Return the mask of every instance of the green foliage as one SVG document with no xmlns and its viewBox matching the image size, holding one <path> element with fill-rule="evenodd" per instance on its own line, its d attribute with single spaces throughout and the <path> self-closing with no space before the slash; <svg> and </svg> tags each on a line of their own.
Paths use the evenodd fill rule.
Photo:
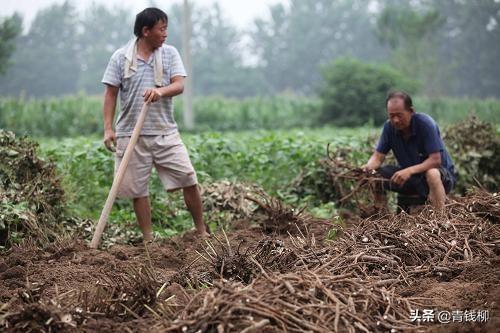
<svg viewBox="0 0 500 333">
<path fill-rule="evenodd" d="M 318 100 L 283 95 L 267 98 L 249 98 L 241 100 L 218 97 L 196 98 L 193 104 L 194 111 L 197 116 L 196 131 L 211 130 L 218 130 L 223 131 L 234 130 L 309 127 L 318 123 L 319 105 Z M 8 129 L 20 134 L 28 134 L 35 137 L 63 137 L 94 134 L 102 135 L 102 96 L 93 96 L 77 95 L 58 98 L 35 99 L 13 98 L 0 98 L 0 128 Z M 176 119 L 180 120 L 179 125 L 183 129 L 181 114 L 182 106 L 181 98 L 174 99 L 176 114 Z"/>
<path fill-rule="evenodd" d="M 250 182 L 260 185 L 268 192 L 290 202 L 297 202 L 297 196 L 293 194 L 289 185 L 302 170 L 310 168 L 311 163 L 324 156 L 326 143 L 330 141 L 347 144 L 355 138 L 363 135 L 364 131 L 325 128 L 312 131 L 263 131 L 230 133 L 205 133 L 197 135 L 182 135 L 201 183 L 210 183 L 224 179 Z M 67 194 L 70 215 L 94 219 L 98 218 L 112 182 L 113 172 L 113 155 L 105 150 L 100 140 L 96 138 L 81 138 L 57 140 L 42 140 L 42 147 L 45 155 L 55 160 Z M 184 206 L 181 193 L 177 192 L 166 194 L 157 176 L 153 175 L 150 189 L 155 230 L 165 235 L 185 230 L 192 226 L 191 218 Z M 129 200 L 118 199 L 110 217 L 110 223 L 120 224 L 136 221 Z M 209 216 L 208 220 L 218 217 Z"/>
<path fill-rule="evenodd" d="M 357 126 L 369 123 L 378 126 L 386 120 L 385 99 L 388 91 L 392 89 L 402 89 L 411 93 L 415 91 L 417 86 L 416 82 L 406 78 L 398 72 L 384 65 L 365 64 L 352 59 L 340 59 L 323 68 L 323 74 L 325 82 L 320 92 L 322 104 L 322 117 L 324 121 L 339 126 Z"/>
<path fill-rule="evenodd" d="M 391 47 L 390 59 L 393 65 L 420 80 L 423 84 L 422 93 L 430 97 L 443 95 L 460 96 L 473 96 L 481 98 L 499 96 L 500 86 L 500 67 L 495 65 L 498 59 L 500 44 L 500 2 L 496 0 L 466 1 L 446 0 L 418 1 L 406 0 L 387 0 L 378 3 L 383 7 L 377 18 L 377 35 Z"/>
<path fill-rule="evenodd" d="M 267 90 L 273 93 L 290 90 L 302 93 L 313 93 L 322 77 L 318 67 L 340 57 L 352 57 L 374 61 L 383 59 L 384 49 L 378 44 L 373 31 L 373 25 L 370 18 L 371 14 L 367 10 L 366 1 L 362 0 L 290 0 L 288 6 L 277 4 L 270 7 L 268 20 L 260 18 L 255 20 L 255 28 L 252 34 L 252 46 L 259 58 L 258 69 L 266 80 L 265 84 L 269 86 Z"/>
<path fill-rule="evenodd" d="M 48 241 L 50 236 L 54 236 L 54 232 L 62 216 L 63 208 L 63 192 L 55 173 L 55 166 L 40 159 L 37 155 L 37 144 L 25 138 L 17 138 L 13 133 L 0 130 L 0 246 L 9 246 L 13 244 L 21 237 L 35 237 L 39 242 Z"/>
<path fill-rule="evenodd" d="M 438 11 L 431 9 L 424 11 L 419 8 L 405 7 L 386 7 L 377 19 L 377 35 L 383 43 L 388 43 L 393 51 L 391 59 L 391 63 L 402 73 L 406 76 L 414 79 L 421 83 L 425 94 L 431 96 L 438 94 L 442 91 L 438 73 L 449 66 L 438 63 L 438 53 L 437 32 L 445 21 Z"/>
<path fill-rule="evenodd" d="M 187 137 L 185 141 L 189 148 L 192 161 L 196 169 L 202 172 L 202 180 L 217 179 L 243 180 L 262 185 L 267 190 L 275 193 L 281 189 L 281 185 L 290 181 L 311 161 L 323 154 L 326 144 L 324 135 L 334 135 L 328 134 L 329 130 L 325 129 L 317 133 L 323 133 L 318 142 L 300 130 L 288 131 L 264 131 L 233 133 L 221 133 L 209 132 Z"/>
<path fill-rule="evenodd" d="M 256 19 L 248 30 L 239 30 L 218 6 L 192 6 L 192 54 L 194 94 L 199 96 L 217 94 L 236 97 L 274 94 L 289 91 L 311 95 L 321 83 L 320 66 L 341 57 L 351 57 L 368 62 L 388 62 L 399 70 L 422 83 L 421 93 L 429 97 L 444 96 L 500 97 L 500 66 L 496 66 L 500 45 L 500 2 L 496 0 L 467 1 L 447 0 L 387 0 L 381 1 L 353 0 L 291 0 L 288 5 L 276 4 L 269 7 L 269 16 Z M 45 7 L 37 13 L 29 31 L 15 39 L 15 50 L 4 76 L 0 76 L 0 90 L 3 95 L 58 96 L 84 91 L 93 94 L 102 90 L 100 79 L 112 52 L 132 38 L 133 17 L 136 13 L 122 7 L 113 8 L 93 3 L 83 11 L 77 13 L 71 0 Z M 182 5 L 175 4 L 162 7 L 169 15 L 169 36 L 167 42 L 181 50 Z M 14 39 L 10 43 L 0 42 L 0 53 L 12 52 Z M 377 4 L 377 10 L 366 3 Z"/>
<path fill-rule="evenodd" d="M 100 141 L 95 139 L 81 138 L 73 140 L 50 140 L 44 141 L 42 146 L 44 155 L 56 161 L 58 171 L 63 180 L 63 185 L 66 190 L 66 198 L 69 203 L 79 203 L 76 205 L 70 205 L 72 208 L 69 215 L 87 218 L 91 216 L 90 212 L 97 212 L 102 208 L 103 202 L 95 200 L 96 197 L 105 199 L 112 183 L 113 171 L 113 157 Z"/>
<path fill-rule="evenodd" d="M 332 203 L 338 200 L 338 195 L 332 187 L 324 166 L 318 161 L 326 157 L 326 145 L 330 142 L 330 151 L 341 157 L 350 164 L 358 166 L 366 163 L 380 129 L 359 128 L 354 129 L 325 128 L 311 130 L 261 131 L 189 134 L 184 133 L 183 137 L 200 182 L 206 188 L 224 181 L 254 184 L 289 204 L 299 207 L 307 205 L 308 211 L 319 217 L 327 217 L 336 213 L 336 208 Z M 113 176 L 113 155 L 103 148 L 100 138 L 80 138 L 42 140 L 42 151 L 44 155 L 54 159 L 57 164 L 57 169 L 62 177 L 71 215 L 97 220 L 110 189 Z M 486 186 L 498 184 L 498 173 L 495 169 L 499 162 L 498 139 L 493 126 L 470 120 L 457 131 L 453 126 L 445 135 L 446 144 L 457 166 L 460 175 L 457 193 L 476 184 L 474 177 Z M 191 215 L 185 208 L 181 192 L 167 193 L 154 173 L 150 186 L 150 196 L 152 204 L 154 229 L 157 234 L 168 236 L 192 227 Z M 135 217 L 129 200 L 117 199 L 109 221 L 113 225 L 135 225 Z M 206 218 L 212 225 L 226 221 L 224 214 L 215 210 L 207 213 Z M 7 211 L 18 209 L 11 207 Z"/>
<path fill-rule="evenodd" d="M 421 13 L 410 8 L 386 7 L 377 19 L 377 35 L 383 42 L 387 42 L 393 48 L 410 45 L 418 42 L 423 39 L 429 38 L 444 22 L 443 17 L 435 10 L 431 10 Z"/>
<path fill-rule="evenodd" d="M 13 56 L 15 60 L 15 65 L 7 71 L 0 81 L 0 87 L 3 93 L 18 96 L 23 93 L 30 95 L 47 96 L 55 93 L 62 95 L 75 92 L 78 78 L 79 66 L 77 55 L 79 51 L 75 42 L 75 36 L 77 36 L 76 10 L 72 2 L 66 1 L 61 4 L 54 4 L 38 12 L 33 20 L 29 32 L 18 39 L 16 50 Z"/>
<path fill-rule="evenodd" d="M 473 115 L 479 119 L 494 124 L 500 124 L 500 104 L 499 100 L 491 98 L 487 99 L 453 98 L 437 98 L 417 97 L 413 99 L 417 112 L 423 112 L 431 115 L 441 126 L 461 122 Z"/>
<path fill-rule="evenodd" d="M 8 61 L 15 49 L 15 40 L 17 36 L 21 33 L 22 29 L 22 18 L 17 14 L 15 14 L 10 17 L 0 19 L 0 74 L 3 74 L 6 70 L 10 62 Z"/>
<path fill-rule="evenodd" d="M 318 98 L 297 97 L 289 94 L 266 98 L 233 99 L 213 96 L 196 98 L 193 103 L 197 121 L 195 131 L 236 131 L 258 129 L 285 129 L 321 126 L 320 120 L 321 104 Z M 95 96 L 76 95 L 59 98 L 33 99 L 17 98 L 0 98 L 0 127 L 14 132 L 19 135 L 27 134 L 34 137 L 71 137 L 83 135 L 102 135 L 102 96 Z M 461 98 L 457 99 L 449 98 L 431 99 L 417 96 L 414 100 L 417 111 L 428 113 L 436 119 L 440 125 L 454 123 L 462 120 L 472 113 L 482 120 L 500 124 L 500 102 L 494 99 L 482 100 Z M 181 114 L 182 110 L 182 99 L 174 98 L 176 117 L 182 131 L 183 127 Z M 377 115 L 385 119 L 385 112 L 382 107 Z M 369 122 L 365 116 L 363 123 Z"/>
<path fill-rule="evenodd" d="M 16 50 L 13 56 L 15 62 L 0 80 L 0 87 L 3 95 L 18 96 L 61 96 L 79 91 L 86 91 L 94 94 L 102 91 L 101 79 L 112 52 L 132 37 L 132 30 L 131 15 L 123 9 L 108 9 L 104 6 L 96 4 L 91 4 L 83 15 L 79 16 L 72 1 L 66 1 L 59 4 L 53 4 L 37 12 L 28 32 L 17 39 Z"/>
<path fill-rule="evenodd" d="M 0 128 L 11 130 L 18 134 L 23 135 L 27 134 L 34 137 L 62 137 L 93 134 L 102 132 L 102 97 L 90 97 L 81 95 L 59 98 L 32 99 L 16 98 L 0 98 Z"/>
<path fill-rule="evenodd" d="M 447 93 L 452 95 L 475 96 L 479 98 L 498 97 L 500 93 L 500 66 L 497 65 L 500 52 L 500 1 L 493 0 L 469 1 L 441 0 L 432 3 L 442 16 L 446 18 L 446 22 L 439 32 L 439 40 L 440 48 L 439 61 L 440 65 L 447 64 L 451 65 L 452 71 L 447 79 Z"/>
<path fill-rule="evenodd" d="M 456 188 L 457 193 L 465 194 L 470 187 L 475 185 L 479 185 L 483 186 L 490 191 L 498 191 L 500 182 L 500 174 L 498 170 L 500 163 L 500 137 L 496 132 L 496 128 L 492 124 L 481 121 L 474 117 L 470 117 L 462 122 L 454 125 L 448 128 L 445 133 L 444 138 L 446 145 L 454 162 L 458 177 Z"/>
<path fill-rule="evenodd" d="M 196 131 L 212 130 L 225 131 L 261 129 L 282 129 L 300 127 L 311 127 L 319 124 L 319 100 L 311 98 L 297 97 L 291 95 L 281 95 L 277 96 L 264 98 L 260 97 L 241 99 L 233 99 L 213 96 L 209 97 L 195 99 L 193 107 L 196 115 Z M 182 102 L 176 106 L 177 110 L 182 110 Z M 179 114 L 175 119 L 182 120 Z M 183 125 L 181 120 L 180 124 Z"/>
<path fill-rule="evenodd" d="M 136 13 L 122 7 L 112 7 L 92 2 L 81 14 L 76 12 L 73 2 L 65 1 L 64 3 L 51 5 L 39 11 L 28 33 L 17 40 L 17 49 L 14 55 L 16 62 L 7 70 L 5 78 L 0 78 L 0 88 L 3 95 L 18 96 L 22 94 L 32 97 L 56 96 L 83 91 L 92 94 L 102 92 L 101 78 L 112 53 L 133 37 L 133 20 Z M 193 18 L 191 49 L 193 66 L 194 86 L 194 91 L 198 96 L 223 92 L 227 96 L 250 96 L 265 93 L 264 78 L 255 70 L 243 64 L 243 53 L 240 46 L 241 34 L 223 14 L 219 5 L 203 7 L 192 6 Z M 167 43 L 176 46 L 181 52 L 182 6 L 175 4 L 168 8 L 163 8 L 169 16 L 169 35 Z M 0 49 L 12 50 L 12 43 L 2 43 Z"/>
<path fill-rule="evenodd" d="M 78 91 L 83 91 L 90 94 L 94 94 L 101 93 L 103 89 L 101 81 L 104 71 L 113 52 L 120 47 L 133 37 L 133 17 L 128 10 L 120 6 L 116 6 L 111 9 L 102 4 L 92 2 L 84 13 L 79 17 L 78 24 L 81 32 L 75 38 L 75 42 L 78 46 L 79 50 L 76 55 L 79 63 L 77 87 Z"/>
<path fill-rule="evenodd" d="M 264 81 L 255 70 L 244 65 L 243 60 L 244 56 L 241 45 L 242 33 L 230 21 L 217 3 L 209 6 L 200 6 L 190 2 L 193 24 L 192 29 L 191 52 L 193 72 L 188 74 L 193 76 L 193 92 L 197 95 L 206 95 L 223 94 L 228 97 L 241 97 L 265 94 L 266 90 L 262 83 Z M 169 37 L 169 42 L 182 50 L 182 46 L 179 39 L 182 27 L 182 5 L 172 5 L 169 26 L 175 36 Z"/>
</svg>

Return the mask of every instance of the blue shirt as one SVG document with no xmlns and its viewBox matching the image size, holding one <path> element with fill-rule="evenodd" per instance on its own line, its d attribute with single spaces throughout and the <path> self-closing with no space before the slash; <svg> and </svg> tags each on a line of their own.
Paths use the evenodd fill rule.
<svg viewBox="0 0 500 333">
<path fill-rule="evenodd" d="M 379 153 L 386 154 L 392 150 L 400 167 L 405 168 L 419 164 L 426 160 L 431 153 L 440 152 L 441 158 L 441 166 L 449 171 L 456 182 L 456 176 L 452 160 L 444 145 L 438 125 L 429 115 L 421 113 L 414 113 L 411 118 L 410 126 L 411 134 L 409 138 L 404 138 L 401 131 L 394 128 L 388 120 L 385 124 L 376 149 Z"/>
</svg>

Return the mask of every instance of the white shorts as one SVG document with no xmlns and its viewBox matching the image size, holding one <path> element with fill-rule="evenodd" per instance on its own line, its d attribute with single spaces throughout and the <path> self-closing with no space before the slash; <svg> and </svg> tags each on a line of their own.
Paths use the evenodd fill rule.
<svg viewBox="0 0 500 333">
<path fill-rule="evenodd" d="M 154 165 L 165 189 L 169 191 L 198 184 L 196 174 L 189 157 L 187 150 L 182 141 L 179 132 L 170 135 L 148 136 L 140 136 L 136 144 L 135 148 L 128 165 L 123 179 L 118 191 L 118 197 L 135 198 L 145 197 L 149 195 L 149 179 Z M 117 137 L 115 160 L 115 176 L 120 164 L 131 137 Z"/>
</svg>

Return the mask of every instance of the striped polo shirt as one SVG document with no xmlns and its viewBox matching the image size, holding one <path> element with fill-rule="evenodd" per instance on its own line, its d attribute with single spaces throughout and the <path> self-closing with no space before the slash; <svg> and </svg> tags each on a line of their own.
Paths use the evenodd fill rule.
<svg viewBox="0 0 500 333">
<path fill-rule="evenodd" d="M 119 89 L 120 100 L 120 112 L 117 118 L 115 127 L 116 137 L 131 136 L 138 117 L 144 103 L 143 93 L 146 89 L 155 88 L 154 71 L 154 52 L 147 62 L 139 58 L 137 62 L 137 71 L 129 78 L 124 79 L 125 61 L 125 46 L 116 51 L 111 57 L 102 79 L 102 83 L 121 88 Z M 151 103 L 140 135 L 169 135 L 177 132 L 177 125 L 174 119 L 172 97 L 162 97 L 158 102 Z M 171 78 L 178 76 L 187 76 L 179 53 L 175 47 L 165 44 L 161 47 L 163 66 L 162 86 L 168 86 L 171 82 Z"/>
</svg>

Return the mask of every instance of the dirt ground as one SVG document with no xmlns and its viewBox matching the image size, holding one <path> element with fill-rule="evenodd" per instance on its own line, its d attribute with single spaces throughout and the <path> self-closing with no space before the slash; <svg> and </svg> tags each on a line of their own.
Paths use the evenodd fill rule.
<svg viewBox="0 0 500 333">
<path fill-rule="evenodd" d="M 191 231 L 183 235 L 145 246 L 117 245 L 105 250 L 88 249 L 86 242 L 76 239 L 61 240 L 43 248 L 38 248 L 28 241 L 21 245 L 12 248 L 0 258 L 0 327 L 7 332 L 163 332 L 171 331 L 191 332 L 191 326 L 176 325 L 176 320 L 190 318 L 187 309 L 193 306 L 198 294 L 205 295 L 204 304 L 198 307 L 206 307 L 209 293 L 232 278 L 220 276 L 215 255 L 205 241 L 200 239 Z M 406 284 L 396 284 L 386 288 L 390 293 L 416 302 L 421 310 L 432 309 L 436 311 L 473 310 L 488 310 L 489 318 L 486 323 L 425 323 L 405 329 L 382 327 L 369 331 L 394 332 L 410 330 L 422 332 L 497 332 L 500 325 L 500 258 L 497 251 L 491 257 L 474 259 L 454 270 L 433 276 L 424 276 Z M 335 247 L 337 241 L 324 240 L 330 228 L 323 224 L 309 224 L 307 237 L 265 234 L 260 226 L 246 221 L 238 221 L 227 235 L 229 245 L 220 231 L 210 242 L 217 253 L 223 254 L 224 250 L 243 254 L 254 249 L 265 240 L 270 244 L 281 244 L 283 249 L 292 248 L 299 239 L 311 239 L 311 234 L 318 250 Z M 262 312 L 258 323 L 253 326 L 248 326 L 246 332 L 281 332 L 280 320 L 266 319 Z M 242 331 L 236 327 L 232 329 L 230 323 L 225 326 L 218 325 L 197 326 L 197 332 L 233 332 Z M 289 271 L 302 272 L 300 267 L 287 268 L 285 263 L 271 272 L 279 277 Z M 358 225 L 359 220 L 351 220 L 340 236 L 348 235 L 350 230 Z M 259 287 L 260 274 L 252 271 L 249 278 L 258 281 L 249 285 Z M 232 269 L 230 259 L 225 259 L 226 270 Z M 245 264 L 235 263 L 233 269 L 241 269 Z M 338 331 L 350 331 L 341 323 Z M 355 331 L 364 331 L 361 325 L 354 327 Z M 287 285 L 288 289 L 296 292 L 297 287 Z M 262 295 L 262 304 L 266 304 L 266 295 Z M 404 320 L 409 324 L 410 312 Z M 238 278 L 247 273 L 238 271 Z M 209 258 L 210 254 L 215 258 L 213 263 Z M 138 303 L 149 304 L 146 308 Z M 128 293 L 132 300 L 123 295 Z M 250 284 L 243 283 L 243 289 Z M 168 309 L 161 304 L 169 304 Z M 318 331 L 311 326 L 311 331 Z"/>
</svg>

